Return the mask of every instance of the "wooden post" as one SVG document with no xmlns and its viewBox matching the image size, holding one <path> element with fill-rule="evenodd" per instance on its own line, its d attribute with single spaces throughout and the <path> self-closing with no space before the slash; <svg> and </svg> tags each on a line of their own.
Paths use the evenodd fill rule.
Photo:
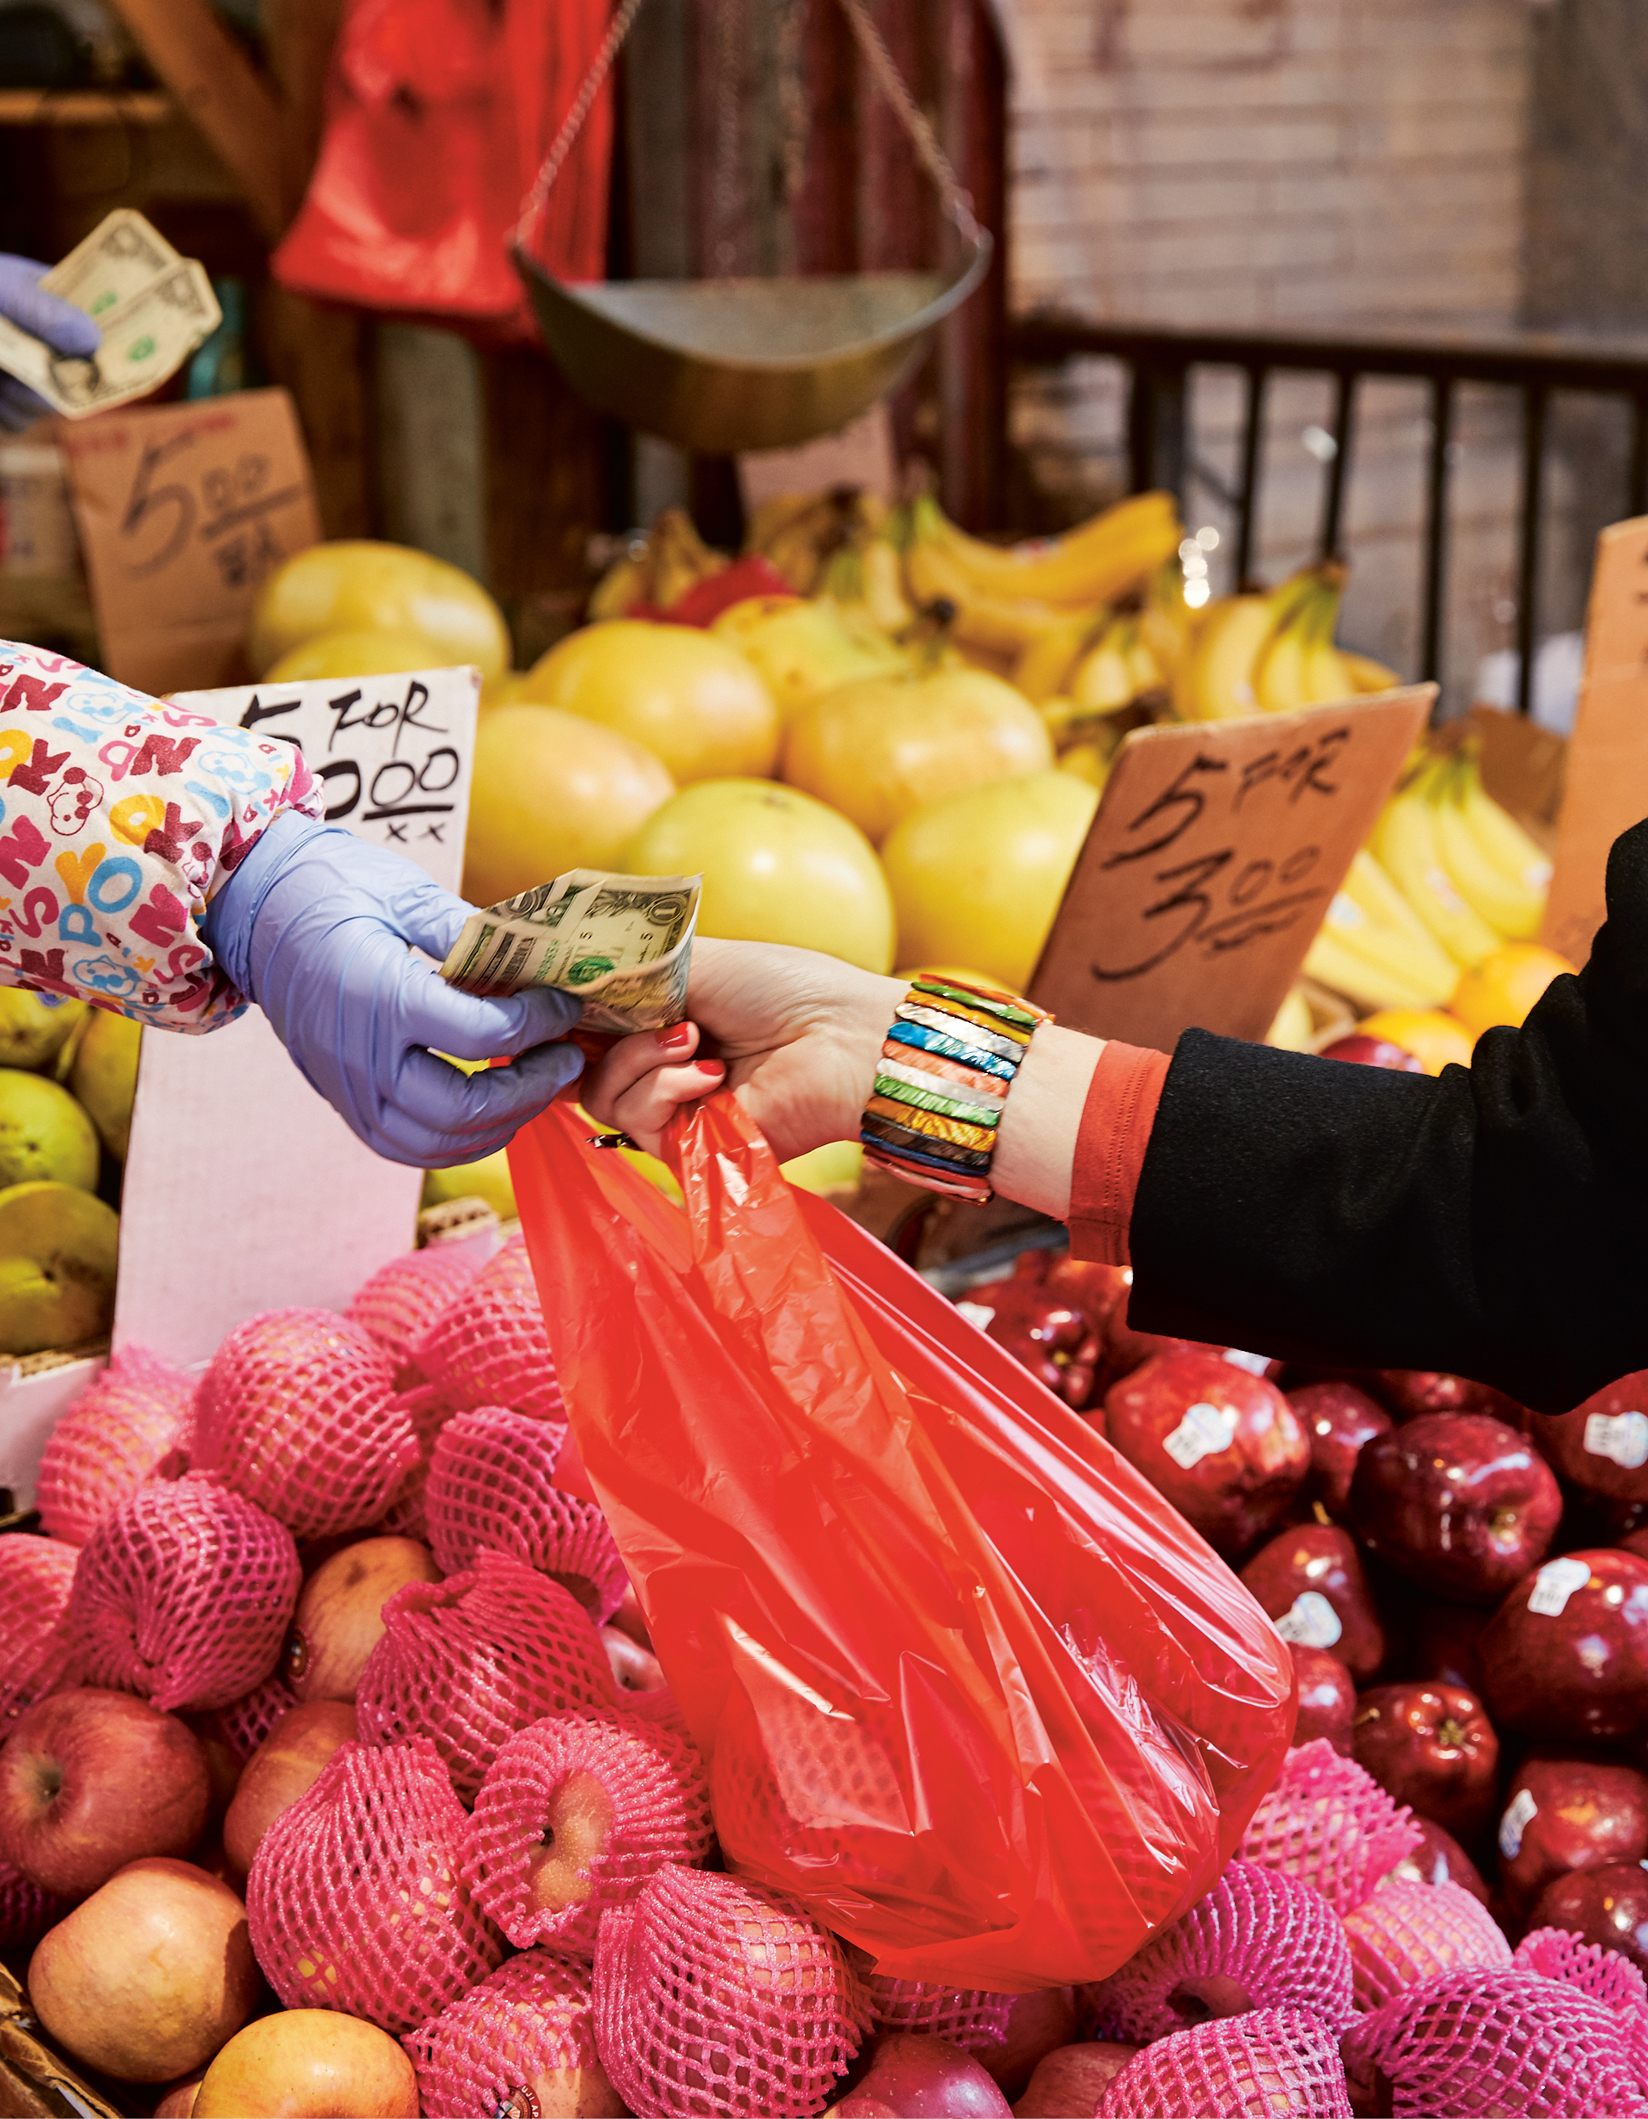
<svg viewBox="0 0 1648 2119">
<path fill-rule="evenodd" d="M 292 161 L 283 111 L 274 92 L 204 0 L 113 0 L 113 5 L 161 79 L 236 180 L 263 235 L 272 243 L 283 233 L 301 190 Z"/>
</svg>

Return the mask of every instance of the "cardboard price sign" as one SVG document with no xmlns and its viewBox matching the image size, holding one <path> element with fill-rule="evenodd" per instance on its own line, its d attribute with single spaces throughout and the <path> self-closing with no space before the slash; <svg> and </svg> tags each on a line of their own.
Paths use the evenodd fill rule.
<svg viewBox="0 0 1648 2119">
<path fill-rule="evenodd" d="M 1250 1040 L 1264 1037 L 1338 888 L 1427 721 L 1436 687 L 1425 685 L 1264 718 L 1136 730 L 1118 754 L 1031 985 L 1031 997 L 1068 1027 L 1167 1051 L 1191 1025 Z"/>
<path fill-rule="evenodd" d="M 1608 853 L 1618 835 L 1648 815 L 1648 517 L 1609 526 L 1599 538 L 1588 607 L 1584 667 L 1574 731 L 1568 745 L 1553 872 L 1541 940 L 1577 965 L 1584 965 L 1605 915 L 1605 876 Z"/>
<path fill-rule="evenodd" d="M 266 389 L 190 403 L 103 414 L 78 426 L 60 422 L 56 438 L 64 456 L 101 641 L 103 665 L 113 677 L 151 694 L 231 682 L 245 674 L 243 644 L 252 603 L 264 580 L 286 557 L 317 542 L 321 533 L 309 463 L 291 400 L 282 389 Z"/>
<path fill-rule="evenodd" d="M 343 1308 L 370 1272 L 411 1246 L 422 1179 L 419 1171 L 383 1160 L 366 1147 L 304 1079 L 257 1009 L 210 1036 L 145 1035 L 126 1178 L 114 1344 L 146 1344 L 183 1363 L 205 1361 L 230 1327 L 259 1310 L 286 1305 Z M 184 693 L 178 703 L 223 722 L 294 742 L 326 790 L 326 818 L 417 863 L 444 889 L 458 890 L 467 821 L 480 676 L 472 667 L 355 679 Z"/>
</svg>

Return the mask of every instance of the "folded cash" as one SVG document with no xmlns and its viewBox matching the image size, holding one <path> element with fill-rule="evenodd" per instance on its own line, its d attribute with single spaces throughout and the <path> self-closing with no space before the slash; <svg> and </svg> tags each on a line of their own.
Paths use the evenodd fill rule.
<svg viewBox="0 0 1648 2119">
<path fill-rule="evenodd" d="M 470 917 L 440 971 L 458 989 L 480 996 L 506 996 L 533 986 L 551 986 L 584 1000 L 583 1026 L 623 1034 L 666 1027 L 684 1019 L 692 942 L 701 887 L 700 876 L 633 877 L 588 870 L 576 870 Z"/>
<path fill-rule="evenodd" d="M 79 419 L 143 396 L 167 380 L 219 324 L 222 315 L 204 268 L 196 260 L 182 259 L 138 213 L 124 208 L 111 215 L 45 277 L 42 285 L 96 318 L 104 340 L 91 359 L 60 358 L 42 341 L 0 317 L 0 368 L 24 382 L 64 418 Z"/>
</svg>

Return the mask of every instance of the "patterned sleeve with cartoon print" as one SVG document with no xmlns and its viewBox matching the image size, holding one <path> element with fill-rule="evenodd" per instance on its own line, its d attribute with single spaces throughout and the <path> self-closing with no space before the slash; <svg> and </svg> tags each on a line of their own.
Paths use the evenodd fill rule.
<svg viewBox="0 0 1648 2119">
<path fill-rule="evenodd" d="M 318 817 L 322 792 L 294 745 L 253 735 L 155 700 L 58 654 L 0 639 L 0 984 L 92 1001 L 158 1027 L 196 1033 L 213 1030 L 242 1013 L 247 1002 L 215 962 L 199 931 L 204 908 L 275 816 L 287 808 Z"/>
</svg>

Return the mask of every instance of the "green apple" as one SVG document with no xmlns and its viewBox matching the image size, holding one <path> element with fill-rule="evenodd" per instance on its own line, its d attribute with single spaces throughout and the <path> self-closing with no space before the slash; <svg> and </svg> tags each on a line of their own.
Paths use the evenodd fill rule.
<svg viewBox="0 0 1648 2119">
<path fill-rule="evenodd" d="M 141 1038 L 141 1025 L 130 1018 L 98 1008 L 82 1034 L 69 1079 L 70 1088 L 89 1115 L 106 1150 L 123 1162 L 127 1154 Z"/>
<path fill-rule="evenodd" d="M 89 1012 L 85 1001 L 65 1001 L 50 1007 L 41 995 L 15 987 L 0 987 L 0 1067 L 43 1069 L 51 1066 L 75 1027 Z"/>
<path fill-rule="evenodd" d="M 507 1149 L 501 1149 L 470 1164 L 425 1172 L 421 1206 L 428 1208 L 460 1199 L 477 1198 L 492 1206 L 503 1221 L 516 1219 L 517 1209 L 509 1170 Z"/>
<path fill-rule="evenodd" d="M 839 1190 L 856 1188 L 862 1175 L 863 1151 L 861 1144 L 855 1141 L 840 1141 L 825 1144 L 781 1165 L 783 1174 L 792 1184 L 825 1196 Z"/>
<path fill-rule="evenodd" d="M 107 1333 L 112 1319 L 118 1254 L 119 1216 L 89 1191 L 61 1182 L 24 1182 L 0 1190 L 0 1351 L 18 1356 L 78 1345 Z"/>
<path fill-rule="evenodd" d="M 67 1089 L 41 1075 L 13 1068 L 0 1069 L 0 1188 L 32 1181 L 55 1181 L 92 1191 L 98 1182 L 100 1142 L 92 1121 Z"/>
</svg>

